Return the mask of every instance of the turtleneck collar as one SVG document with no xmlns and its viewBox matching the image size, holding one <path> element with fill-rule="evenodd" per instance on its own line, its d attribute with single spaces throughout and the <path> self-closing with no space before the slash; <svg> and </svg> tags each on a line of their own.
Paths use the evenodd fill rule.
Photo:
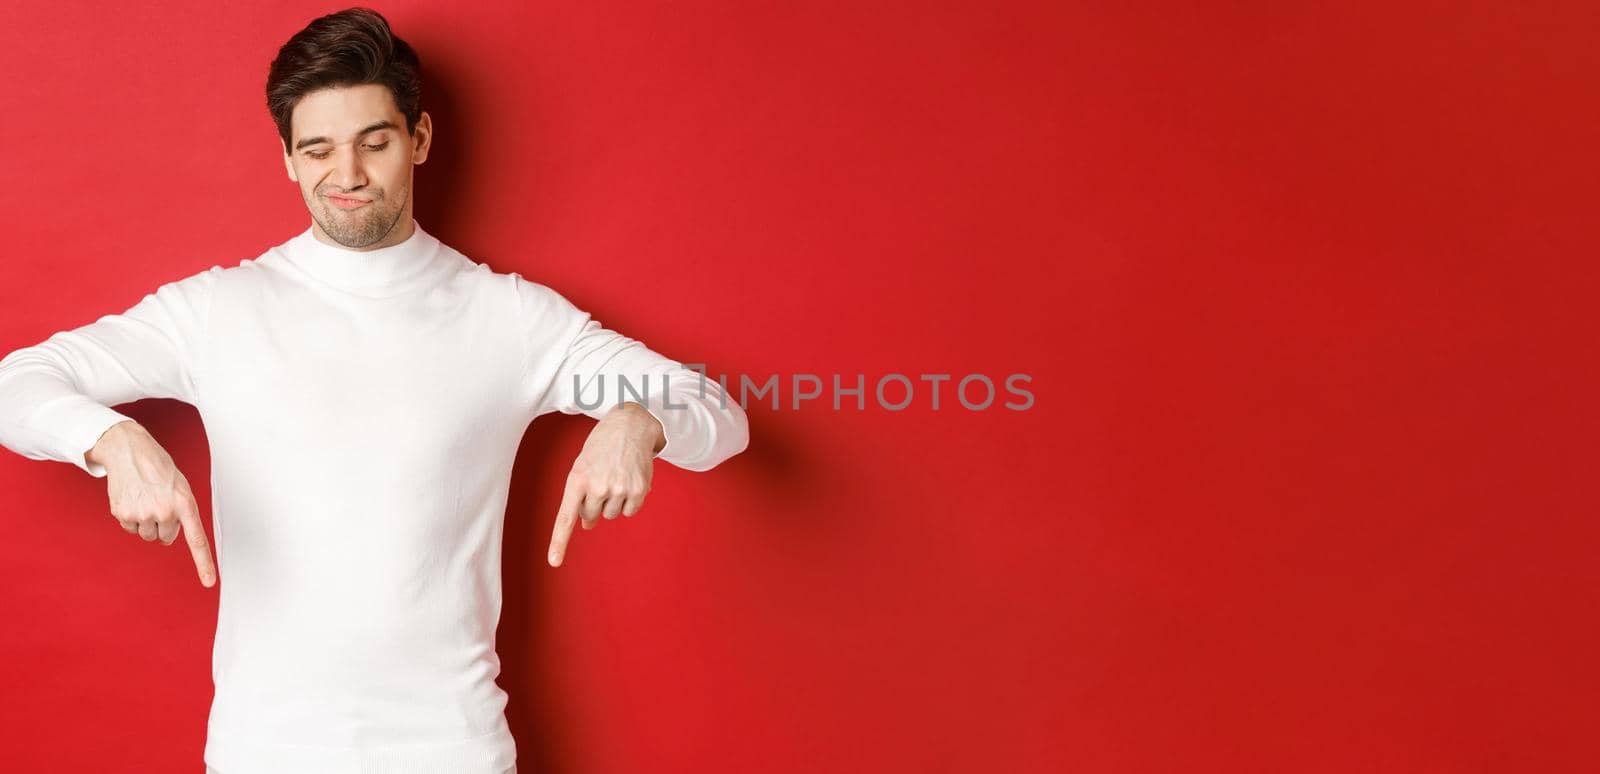
<svg viewBox="0 0 1600 774">
<path fill-rule="evenodd" d="M 320 281 L 348 292 L 369 297 L 383 297 L 402 292 L 424 278 L 427 269 L 439 256 L 441 244 L 437 238 L 425 232 L 413 218 L 413 233 L 401 243 L 366 251 L 359 251 L 325 243 L 317 239 L 311 225 L 284 244 L 284 254 L 295 266 Z"/>
</svg>

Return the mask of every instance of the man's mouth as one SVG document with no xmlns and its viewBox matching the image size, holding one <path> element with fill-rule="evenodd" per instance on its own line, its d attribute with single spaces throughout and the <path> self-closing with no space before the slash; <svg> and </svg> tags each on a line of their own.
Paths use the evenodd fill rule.
<svg viewBox="0 0 1600 774">
<path fill-rule="evenodd" d="M 342 209 L 349 210 L 356 209 L 371 203 L 369 200 L 345 197 L 334 195 L 328 195 L 327 197 L 331 203 Z"/>
</svg>

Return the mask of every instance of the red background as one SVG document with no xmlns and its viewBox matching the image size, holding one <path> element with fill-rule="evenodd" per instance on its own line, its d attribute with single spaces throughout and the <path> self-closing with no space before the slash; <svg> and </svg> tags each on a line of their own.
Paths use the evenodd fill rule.
<svg viewBox="0 0 1600 774">
<path fill-rule="evenodd" d="M 437 145 L 418 175 L 419 222 L 470 257 L 552 285 L 611 325 L 674 357 L 733 375 L 939 373 L 1032 376 L 1033 409 L 972 411 L 922 398 L 905 410 L 752 405 L 750 450 L 705 475 L 662 466 L 640 517 L 577 533 L 566 567 L 542 562 L 561 481 L 591 422 L 558 415 L 535 421 L 523 443 L 507 518 L 506 599 L 499 644 L 523 772 L 748 771 L 1592 771 L 1597 726 L 1596 389 L 1595 150 L 1600 19 L 1591 3 L 1249 3 L 1096 3 L 583 3 L 377 6 L 422 55 Z M 152 8 L 13 3 L 1 34 L 0 347 L 8 351 L 129 306 L 162 282 L 252 257 L 310 223 L 282 162 L 261 89 L 275 47 L 330 4 L 247 5 L 171 2 Z M 183 546 L 148 545 L 109 518 L 103 484 L 74 468 L 5 455 L 0 729 L 8 771 L 200 771 L 217 595 L 199 585 Z M 209 508 L 206 439 L 192 407 L 155 399 L 123 407 L 164 441 Z"/>
</svg>

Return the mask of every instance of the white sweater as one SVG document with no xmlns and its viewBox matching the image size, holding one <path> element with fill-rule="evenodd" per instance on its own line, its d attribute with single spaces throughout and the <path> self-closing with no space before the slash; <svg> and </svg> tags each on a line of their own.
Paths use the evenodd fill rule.
<svg viewBox="0 0 1600 774">
<path fill-rule="evenodd" d="M 72 463 L 98 478 L 107 472 L 84 457 L 107 427 L 128 418 L 108 407 L 147 397 L 176 398 L 197 407 L 211 447 L 213 543 L 219 570 L 219 612 L 213 656 L 214 689 L 203 761 L 223 774 L 499 774 L 514 765 L 516 749 L 506 723 L 495 638 L 501 607 L 502 530 L 513 458 L 529 421 L 553 410 L 599 418 L 618 403 L 619 378 L 625 376 L 666 431 L 659 458 L 687 470 L 705 471 L 747 447 L 747 416 L 716 382 L 604 327 L 551 288 L 470 260 L 418 227 L 406 242 L 366 253 L 334 247 L 305 231 L 234 268 L 216 266 L 160 287 L 129 309 L 10 353 L 0 363 L 0 444 L 27 458 Z"/>
</svg>

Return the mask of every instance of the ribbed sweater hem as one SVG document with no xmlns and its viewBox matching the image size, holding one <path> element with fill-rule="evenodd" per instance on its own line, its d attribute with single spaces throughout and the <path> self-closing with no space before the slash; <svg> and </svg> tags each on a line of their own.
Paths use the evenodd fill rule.
<svg viewBox="0 0 1600 774">
<path fill-rule="evenodd" d="M 260 740 L 214 727 L 209 729 L 204 754 L 205 765 L 220 774 L 412 774 L 503 774 L 514 766 L 516 755 L 514 739 L 502 719 L 500 728 L 480 736 L 445 742 L 412 742 L 379 746 L 327 746 L 284 743 Z"/>
</svg>

